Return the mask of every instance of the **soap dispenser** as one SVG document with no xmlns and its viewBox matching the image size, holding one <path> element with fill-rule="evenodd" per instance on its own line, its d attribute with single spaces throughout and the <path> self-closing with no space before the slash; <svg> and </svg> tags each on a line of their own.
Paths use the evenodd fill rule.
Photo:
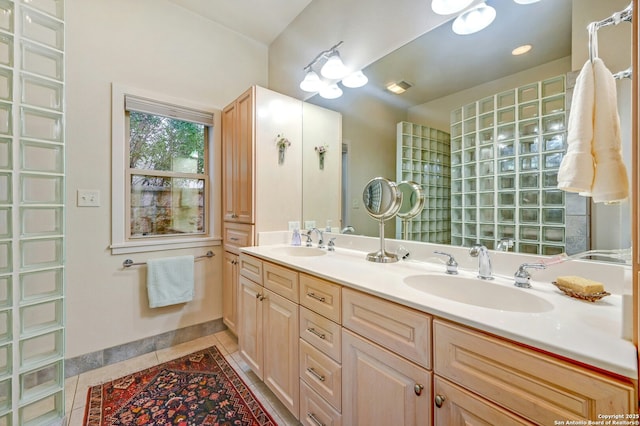
<svg viewBox="0 0 640 426">
<path fill-rule="evenodd" d="M 295 228 L 293 231 L 291 243 L 292 246 L 301 246 L 301 236 L 298 228 Z"/>
</svg>

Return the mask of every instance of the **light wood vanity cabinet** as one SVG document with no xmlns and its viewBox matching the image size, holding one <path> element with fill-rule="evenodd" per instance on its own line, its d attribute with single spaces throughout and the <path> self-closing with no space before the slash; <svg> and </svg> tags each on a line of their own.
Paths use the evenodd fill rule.
<svg viewBox="0 0 640 426">
<path fill-rule="evenodd" d="M 634 413 L 636 409 L 636 391 L 631 380 L 615 377 L 452 322 L 435 318 L 426 313 L 313 276 L 241 254 L 239 264 L 239 342 L 241 355 L 254 371 L 303 424 L 311 426 L 327 425 L 529 425 L 552 424 L 558 420 L 598 420 L 598 415 Z"/>
<path fill-rule="evenodd" d="M 344 288 L 342 292 L 343 304 L 343 423 L 351 425 L 427 425 L 432 423 L 431 405 L 432 374 L 429 370 L 431 366 L 431 316 L 367 294 Z"/>
<path fill-rule="evenodd" d="M 631 383 L 616 379 L 568 362 L 465 327 L 436 319 L 434 323 L 434 370 L 435 374 L 461 386 L 478 395 L 483 399 L 494 403 L 529 421 L 539 424 L 552 424 L 558 420 L 598 420 L 598 415 L 634 413 L 636 409 L 635 392 Z M 445 397 L 441 407 L 448 406 L 448 401 L 455 405 L 466 406 L 438 388 L 434 397 Z"/>
<path fill-rule="evenodd" d="M 239 276 L 238 261 L 239 255 L 226 251 L 224 252 L 223 267 L 223 274 L 222 299 L 223 322 L 233 333 L 237 335 L 237 308 L 238 286 Z"/>
<path fill-rule="evenodd" d="M 249 256 L 241 255 L 240 259 L 238 340 L 240 355 L 254 372 L 292 413 L 297 414 L 299 409 L 298 348 L 299 324 L 297 300 L 290 300 L 268 289 L 263 286 L 268 276 L 270 280 L 283 281 L 294 279 L 297 287 L 297 273 L 283 267 L 284 277 L 277 277 L 271 264 L 267 264 Z"/>
<path fill-rule="evenodd" d="M 303 424 L 311 426 L 326 425 L 342 425 L 343 385 L 341 318 L 341 286 L 322 279 L 301 273 L 299 294 L 300 300 L 300 387 L 301 393 L 300 420 Z"/>
</svg>

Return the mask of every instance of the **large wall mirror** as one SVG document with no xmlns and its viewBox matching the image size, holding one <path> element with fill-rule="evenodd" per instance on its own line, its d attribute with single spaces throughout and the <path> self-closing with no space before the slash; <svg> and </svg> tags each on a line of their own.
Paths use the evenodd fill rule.
<svg viewBox="0 0 640 426">
<path fill-rule="evenodd" d="M 308 102 L 342 113 L 342 138 L 347 152 L 343 157 L 342 198 L 343 202 L 342 226 L 352 225 L 358 234 L 377 236 L 378 229 L 368 216 L 360 200 L 362 189 L 371 178 L 380 175 L 399 182 L 397 152 L 398 122 L 409 122 L 446 132 L 454 139 L 455 111 L 469 104 L 535 83 L 550 81 L 563 75 L 563 92 L 569 100 L 576 75 L 588 57 L 588 40 L 586 27 L 589 22 L 603 19 L 628 6 L 629 0 L 544 0 L 530 5 L 520 5 L 511 0 L 494 0 L 490 2 L 497 12 L 496 20 L 487 28 L 473 35 L 460 36 L 452 33 L 451 22 L 443 24 L 365 68 L 369 81 L 367 86 L 357 89 L 346 89 L 341 99 L 327 100 L 315 95 Z M 628 248 L 631 244 L 630 202 L 613 205 L 594 204 L 583 197 L 568 197 L 562 201 L 567 213 L 580 213 L 584 220 L 559 225 L 564 229 L 562 239 L 579 238 L 588 241 L 588 249 L 609 249 Z M 612 73 L 626 69 L 631 65 L 631 23 L 617 25 L 599 30 L 599 53 Z M 618 80 L 618 101 L 625 158 L 631 171 L 631 79 Z M 409 82 L 411 86 L 403 95 L 395 95 L 384 89 L 387 83 L 401 81 Z M 504 170 L 496 167 L 495 177 L 508 172 L 517 180 L 521 176 L 524 165 L 518 163 L 512 169 Z M 512 49 L 530 43 L 533 49 L 527 54 L 516 57 L 511 54 Z M 397 236 L 394 224 L 390 222 L 386 229 L 386 237 Z M 543 162 L 543 141 L 541 133 L 538 141 L 539 161 Z M 541 183 L 544 165 L 540 164 L 527 172 L 533 173 L 539 168 Z M 467 245 L 468 239 L 452 240 L 452 244 Z M 534 202 L 541 213 L 544 206 L 542 199 Z M 540 229 L 544 228 L 542 213 L 536 220 Z M 305 188 L 304 200 L 310 195 Z"/>
</svg>

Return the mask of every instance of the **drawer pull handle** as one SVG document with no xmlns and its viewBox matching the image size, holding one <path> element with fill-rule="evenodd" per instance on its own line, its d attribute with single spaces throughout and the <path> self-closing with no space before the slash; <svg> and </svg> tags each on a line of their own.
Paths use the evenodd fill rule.
<svg viewBox="0 0 640 426">
<path fill-rule="evenodd" d="M 424 387 L 423 385 L 419 384 L 415 384 L 414 387 L 414 391 L 416 395 L 420 396 Z"/>
<path fill-rule="evenodd" d="M 309 327 L 311 328 L 307 328 L 307 331 L 315 335 L 321 339 L 325 340 L 325 334 L 321 333 L 317 331 L 313 328 Z"/>
<path fill-rule="evenodd" d="M 319 296 L 312 292 L 308 292 L 307 295 L 308 296 L 321 302 L 325 302 L 325 297 Z"/>
<path fill-rule="evenodd" d="M 435 404 L 438 408 L 442 407 L 443 404 L 446 398 L 444 396 L 440 395 L 436 395 L 435 400 Z"/>
<path fill-rule="evenodd" d="M 319 381 L 324 382 L 326 377 L 318 373 L 311 367 L 307 367 L 307 369 L 306 370 L 312 375 L 318 379 Z"/>
<path fill-rule="evenodd" d="M 313 413 L 307 413 L 308 417 L 318 426 L 327 426 L 319 420 Z"/>
<path fill-rule="evenodd" d="M 231 241 L 232 241 L 236 242 L 240 240 L 238 237 L 232 237 L 228 239 Z"/>
</svg>

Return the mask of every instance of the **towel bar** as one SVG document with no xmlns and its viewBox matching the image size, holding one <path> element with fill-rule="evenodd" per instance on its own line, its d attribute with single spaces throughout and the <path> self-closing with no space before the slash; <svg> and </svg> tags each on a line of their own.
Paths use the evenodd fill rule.
<svg viewBox="0 0 640 426">
<path fill-rule="evenodd" d="M 135 262 L 131 259 L 127 259 L 123 261 L 123 267 L 126 268 L 133 266 L 146 265 L 146 262 Z M 210 258 L 214 256 L 214 253 L 212 251 L 208 251 L 205 255 L 198 256 L 193 259 L 195 259 Z"/>
</svg>

